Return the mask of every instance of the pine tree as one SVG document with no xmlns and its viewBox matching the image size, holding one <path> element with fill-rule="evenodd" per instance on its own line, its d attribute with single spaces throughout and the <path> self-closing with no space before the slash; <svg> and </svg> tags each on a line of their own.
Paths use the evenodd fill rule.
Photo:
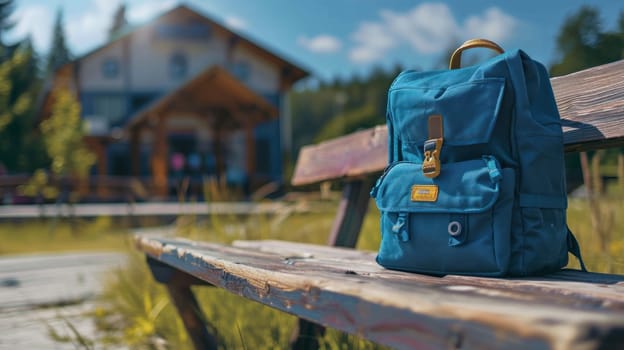
<svg viewBox="0 0 624 350">
<path fill-rule="evenodd" d="M 0 0 L 0 45 L 4 46 L 5 44 L 3 37 L 3 33 L 12 29 L 15 24 L 10 18 L 13 12 L 15 7 L 14 0 Z"/>
<path fill-rule="evenodd" d="M 63 29 L 63 13 L 60 7 L 57 11 L 56 19 L 54 25 L 52 42 L 50 54 L 49 54 L 46 67 L 47 67 L 46 72 L 49 74 L 54 72 L 58 68 L 71 60 L 71 55 L 66 45 L 65 35 Z"/>
<path fill-rule="evenodd" d="M 115 13 L 113 18 L 113 22 L 110 29 L 108 34 L 109 40 L 112 40 L 122 32 L 128 24 L 126 17 L 126 4 L 120 4 Z"/>
<path fill-rule="evenodd" d="M 6 43 L 4 37 L 6 32 L 11 30 L 15 24 L 10 18 L 15 8 L 14 0 L 0 0 L 0 62 L 5 61 L 12 53 L 16 46 L 17 45 L 10 45 Z"/>
<path fill-rule="evenodd" d="M 550 73 L 554 76 L 566 74 L 624 58 L 624 12 L 620 14 L 618 25 L 615 31 L 604 31 L 602 27 L 602 20 L 597 8 L 589 6 L 583 6 L 574 14 L 567 18 L 559 32 L 556 43 L 560 59 L 550 67 Z"/>
<path fill-rule="evenodd" d="M 0 64 L 0 158 L 5 167 L 12 171 L 28 171 L 46 159 L 36 156 L 41 152 L 37 152 L 39 143 L 36 137 L 31 137 L 33 130 L 34 103 L 39 85 L 39 80 L 37 76 L 37 68 L 36 58 L 29 40 L 24 40 L 9 58 Z"/>
<path fill-rule="evenodd" d="M 19 68 L 14 70 L 12 77 L 16 91 L 22 91 L 28 95 L 29 104 L 24 114 L 20 117 L 21 129 L 22 134 L 21 139 L 20 151 L 17 157 L 18 170 L 29 172 L 36 168 L 45 166 L 49 161 L 43 149 L 43 144 L 40 136 L 35 126 L 38 115 L 37 105 L 36 101 L 42 86 L 42 74 L 39 62 L 41 62 L 32 44 L 32 41 L 29 35 L 20 45 L 20 50 L 24 57 L 23 63 Z"/>
<path fill-rule="evenodd" d="M 32 46 L 30 38 L 19 40 L 10 45 L 5 42 L 1 42 L 4 33 L 9 32 L 13 25 L 10 19 L 14 6 L 13 0 L 0 0 L 0 163 L 11 172 L 22 172 L 29 171 L 48 162 L 41 150 L 41 143 L 34 133 L 33 120 L 35 113 L 35 101 L 40 85 L 38 66 L 38 59 Z"/>
<path fill-rule="evenodd" d="M 34 96 L 37 94 L 39 87 L 40 68 L 38 63 L 39 59 L 37 54 L 33 46 L 31 37 L 29 36 L 19 43 L 19 54 L 22 55 L 23 62 L 19 67 L 12 72 L 11 78 L 15 85 L 16 91 L 30 91 Z"/>
</svg>

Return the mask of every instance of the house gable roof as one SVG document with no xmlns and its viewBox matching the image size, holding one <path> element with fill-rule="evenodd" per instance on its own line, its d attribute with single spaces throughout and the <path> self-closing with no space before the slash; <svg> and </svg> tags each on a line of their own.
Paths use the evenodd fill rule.
<svg viewBox="0 0 624 350">
<path fill-rule="evenodd" d="M 239 44 L 249 49 L 256 54 L 282 67 L 280 74 L 284 85 L 289 86 L 310 74 L 307 70 L 278 54 L 274 50 L 270 50 L 264 45 L 260 45 L 259 43 L 231 30 L 216 20 L 184 4 L 181 4 L 170 10 L 163 13 L 157 17 L 141 25 L 129 28 L 116 35 L 115 38 L 98 47 L 75 59 L 73 62 L 78 62 L 91 56 L 107 48 L 118 41 L 133 35 L 139 31 L 144 30 L 148 30 L 157 23 L 170 20 L 176 16 L 184 16 L 201 21 L 209 25 L 216 31 L 224 34 L 231 44 Z"/>
<path fill-rule="evenodd" d="M 253 92 L 224 69 L 218 66 L 213 66 L 185 82 L 167 94 L 142 109 L 131 116 L 123 128 L 129 130 L 137 127 L 153 116 L 173 110 L 194 113 L 219 119 L 227 124 L 229 122 L 231 128 L 236 128 L 246 124 L 256 124 L 260 122 L 276 118 L 278 113 L 277 109 L 262 97 Z"/>
</svg>

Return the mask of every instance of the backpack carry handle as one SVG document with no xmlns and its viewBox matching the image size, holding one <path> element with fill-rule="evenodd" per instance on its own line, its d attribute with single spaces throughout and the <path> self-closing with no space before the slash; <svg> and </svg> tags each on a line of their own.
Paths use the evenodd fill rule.
<svg viewBox="0 0 624 350">
<path fill-rule="evenodd" d="M 475 48 L 488 48 L 492 50 L 496 51 L 500 54 L 504 53 L 504 51 L 499 45 L 492 41 L 485 39 L 472 39 L 464 42 L 460 47 L 455 50 L 451 56 L 449 67 L 449 69 L 455 69 L 460 68 L 461 62 L 461 55 L 463 51 L 468 49 Z"/>
</svg>

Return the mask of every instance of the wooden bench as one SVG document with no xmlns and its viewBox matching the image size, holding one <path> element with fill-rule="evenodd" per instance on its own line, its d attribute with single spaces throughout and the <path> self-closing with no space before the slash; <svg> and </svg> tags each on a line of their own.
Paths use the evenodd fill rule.
<svg viewBox="0 0 624 350">
<path fill-rule="evenodd" d="M 136 236 L 136 246 L 145 253 L 155 278 L 166 285 L 196 348 L 216 348 L 218 340 L 210 331 L 190 287 L 195 284 L 213 285 L 247 298 L 295 315 L 300 318 L 291 346 L 296 349 L 318 347 L 316 336 L 323 334 L 324 327 L 332 327 L 398 349 L 431 348 L 471 349 L 478 348 L 522 349 L 624 349 L 624 276 L 566 270 L 550 275 L 534 278 L 501 279 L 453 276 L 436 277 L 385 270 L 374 263 L 375 252 L 353 250 L 369 203 L 369 191 L 374 180 L 387 163 L 387 131 L 384 125 L 316 145 L 304 147 L 300 152 L 292 184 L 307 185 L 324 181 L 343 180 L 343 193 L 327 246 L 278 241 L 237 241 L 230 246 L 182 239 L 164 239 Z M 624 60 L 551 80 L 564 119 L 565 147 L 568 152 L 595 149 L 624 144 Z"/>
</svg>

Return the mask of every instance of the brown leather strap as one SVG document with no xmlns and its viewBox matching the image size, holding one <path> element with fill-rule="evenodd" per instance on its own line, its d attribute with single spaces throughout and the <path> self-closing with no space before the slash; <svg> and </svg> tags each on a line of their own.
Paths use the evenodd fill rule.
<svg viewBox="0 0 624 350">
<path fill-rule="evenodd" d="M 428 139 L 432 139 L 443 138 L 443 123 L 442 116 L 440 115 L 431 115 L 428 119 Z"/>
<path fill-rule="evenodd" d="M 457 49 L 453 53 L 450 60 L 449 69 L 458 69 L 461 65 L 461 55 L 463 51 L 468 49 L 481 47 L 482 48 L 488 48 L 502 54 L 504 51 L 499 45 L 492 41 L 485 39 L 472 39 L 465 42 Z"/>
<path fill-rule="evenodd" d="M 426 140 L 423 149 L 423 159 L 422 170 L 425 177 L 432 178 L 437 177 L 440 173 L 441 168 L 440 155 L 443 143 L 443 119 L 441 115 L 431 115 L 428 119 L 428 140 Z"/>
</svg>

